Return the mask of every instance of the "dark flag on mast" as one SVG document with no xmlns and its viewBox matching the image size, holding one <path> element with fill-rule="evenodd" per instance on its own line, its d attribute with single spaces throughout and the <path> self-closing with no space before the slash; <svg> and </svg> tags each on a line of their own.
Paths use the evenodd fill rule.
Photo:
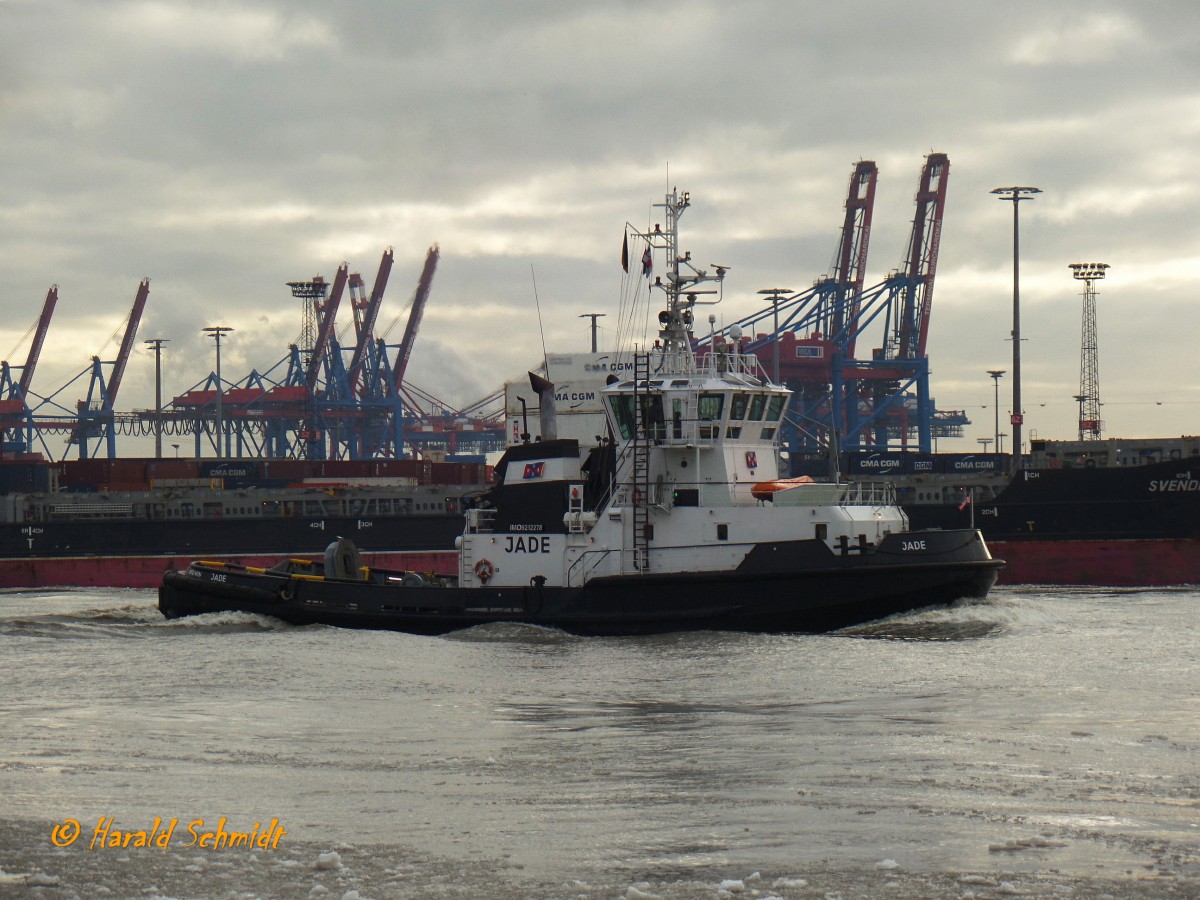
<svg viewBox="0 0 1200 900">
<path fill-rule="evenodd" d="M 628 245 L 627 234 L 626 232 L 623 236 L 623 243 L 621 255 L 621 262 L 623 270 L 628 274 L 629 268 Z"/>
</svg>

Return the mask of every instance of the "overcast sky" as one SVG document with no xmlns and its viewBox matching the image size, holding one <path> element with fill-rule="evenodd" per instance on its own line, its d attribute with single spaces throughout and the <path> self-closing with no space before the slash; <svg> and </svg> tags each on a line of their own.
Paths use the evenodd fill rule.
<svg viewBox="0 0 1200 900">
<path fill-rule="evenodd" d="M 153 359 L 140 340 L 167 337 L 164 391 L 169 397 L 197 384 L 214 366 L 206 325 L 235 327 L 221 348 L 227 380 L 277 363 L 300 332 L 300 310 L 285 282 L 332 274 L 344 259 L 371 284 L 385 247 L 396 248 L 380 329 L 404 310 L 429 245 L 440 244 L 442 257 L 410 368 L 410 381 L 458 406 L 479 399 L 541 360 L 535 285 L 549 351 L 588 349 L 587 312 L 617 313 L 623 223 L 643 223 L 670 184 L 692 193 L 681 244 L 702 261 L 732 265 L 719 315 L 728 322 L 760 307 L 762 287 L 806 287 L 830 269 L 852 165 L 871 158 L 880 169 L 867 283 L 876 283 L 902 262 L 924 155 L 948 153 L 951 173 L 928 345 L 937 407 L 966 410 L 975 424 L 939 449 L 972 451 L 993 429 L 991 368 L 1011 369 L 1012 206 L 989 194 L 994 186 L 1035 185 L 1044 192 L 1020 208 L 1025 435 L 1071 438 L 1076 429 L 1082 301 L 1068 264 L 1100 261 L 1112 266 L 1098 288 L 1100 391 L 1107 436 L 1175 435 L 1200 431 L 1198 283 L 1200 279 L 1200 4 L 1193 1 L 860 2 L 681 0 L 606 2 L 203 0 L 0 0 L 0 356 L 19 366 L 49 285 L 59 284 L 60 300 L 33 389 L 53 394 L 99 355 L 108 360 L 141 278 L 151 277 L 151 294 L 118 408 L 153 407 Z M 59 397 L 71 405 L 87 387 L 82 381 Z M 600 347 L 611 350 L 616 329 L 603 329 Z M 1012 405 L 1002 381 L 1001 418 Z"/>
</svg>

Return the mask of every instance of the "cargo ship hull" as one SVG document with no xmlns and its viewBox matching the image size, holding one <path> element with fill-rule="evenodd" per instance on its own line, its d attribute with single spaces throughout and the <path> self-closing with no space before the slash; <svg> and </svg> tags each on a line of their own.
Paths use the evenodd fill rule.
<svg viewBox="0 0 1200 900">
<path fill-rule="evenodd" d="M 1006 567 L 999 574 L 998 584 L 1035 584 L 1128 587 L 1149 587 L 1200 584 L 1200 541 L 1193 539 L 1165 539 L 988 541 L 993 553 L 1006 560 Z"/>
<path fill-rule="evenodd" d="M 161 583 L 164 572 L 188 566 L 195 555 L 129 555 L 119 556 L 30 557 L 0 560 L 0 587 L 17 588 L 69 586 L 74 587 L 109 587 L 154 588 Z M 457 569 L 457 556 L 454 550 L 395 551 L 361 554 L 366 565 L 401 569 L 448 576 Z M 229 564 L 264 567 L 278 562 L 279 554 L 205 553 L 204 558 Z M 285 555 L 308 560 L 320 560 L 322 553 L 290 552 Z"/>
<path fill-rule="evenodd" d="M 455 571 L 454 543 L 462 531 L 463 511 L 490 480 L 487 466 L 470 464 L 433 464 L 408 460 L 346 461 L 262 460 L 88 460 L 50 464 L 40 462 L 0 464 L 0 588 L 64 586 L 156 587 L 165 572 L 199 558 L 248 565 L 290 557 L 319 560 L 329 544 L 343 537 L 356 542 L 371 565 L 445 574 Z"/>
<path fill-rule="evenodd" d="M 463 526 L 461 513 L 386 519 L 337 518 L 254 520 L 238 519 L 158 522 L 133 520 L 0 525 L 0 588 L 58 586 L 157 587 L 164 571 L 186 565 L 198 556 L 253 566 L 285 556 L 317 559 L 329 543 L 345 536 L 360 544 L 371 565 L 447 574 L 455 570 L 454 541 Z"/>
<path fill-rule="evenodd" d="M 1134 587 L 1200 584 L 1200 458 L 1183 458 L 1139 465 L 1111 466 L 1082 466 L 1026 469 L 1007 479 L 988 474 L 975 479 L 959 474 L 940 485 L 928 476 L 896 476 L 900 499 L 914 529 L 979 527 L 993 552 L 1008 563 L 998 578 L 1000 584 L 1042 584 Z"/>
</svg>

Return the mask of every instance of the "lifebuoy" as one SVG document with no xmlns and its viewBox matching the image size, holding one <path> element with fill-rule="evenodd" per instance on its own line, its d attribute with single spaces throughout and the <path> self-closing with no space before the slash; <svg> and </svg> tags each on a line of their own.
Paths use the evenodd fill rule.
<svg viewBox="0 0 1200 900">
<path fill-rule="evenodd" d="M 481 582 L 485 584 L 490 580 L 494 573 L 494 566 L 488 559 L 481 559 L 474 565 L 474 572 Z"/>
</svg>

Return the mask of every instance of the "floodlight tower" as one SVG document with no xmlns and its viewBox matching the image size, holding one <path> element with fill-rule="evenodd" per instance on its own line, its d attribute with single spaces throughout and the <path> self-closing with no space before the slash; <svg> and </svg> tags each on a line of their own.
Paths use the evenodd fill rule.
<svg viewBox="0 0 1200 900">
<path fill-rule="evenodd" d="M 294 297 L 301 301 L 302 321 L 298 361 L 303 369 L 295 374 L 303 379 L 307 388 L 304 400 L 305 420 L 300 429 L 303 444 L 302 451 L 305 458 L 324 458 L 317 440 L 319 433 L 315 389 L 319 371 L 333 322 L 322 322 L 321 334 L 318 338 L 317 312 L 323 305 L 329 286 L 321 276 L 317 276 L 311 281 L 287 282 Z"/>
<path fill-rule="evenodd" d="M 1080 388 L 1077 396 L 1080 406 L 1078 427 L 1080 440 L 1101 439 L 1103 424 L 1100 417 L 1098 362 L 1098 345 L 1096 321 L 1096 301 L 1095 282 L 1105 277 L 1105 271 L 1109 266 L 1103 263 L 1078 263 L 1070 265 L 1075 279 L 1084 281 L 1080 376 Z"/>
<path fill-rule="evenodd" d="M 322 277 L 318 276 L 311 281 L 303 282 L 288 282 L 287 286 L 292 290 L 293 296 L 301 301 L 301 332 L 299 343 L 302 360 L 306 354 L 311 358 L 317 343 L 317 307 L 325 298 L 329 286 Z"/>
</svg>

